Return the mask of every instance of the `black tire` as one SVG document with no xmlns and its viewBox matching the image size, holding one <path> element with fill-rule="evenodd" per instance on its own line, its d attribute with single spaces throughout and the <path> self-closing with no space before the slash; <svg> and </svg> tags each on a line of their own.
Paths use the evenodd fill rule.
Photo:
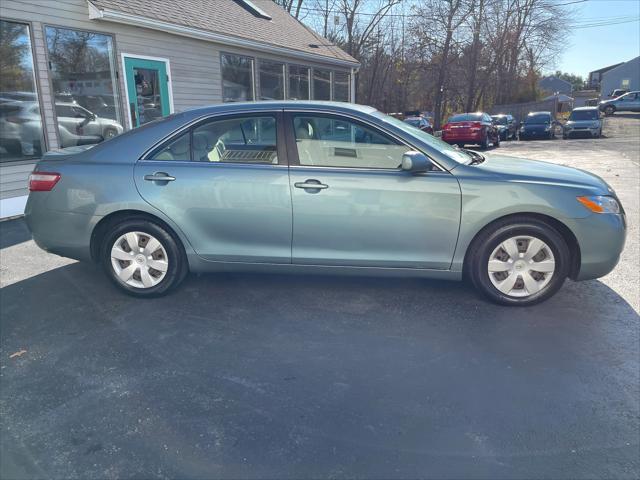
<svg viewBox="0 0 640 480">
<path fill-rule="evenodd" d="M 562 137 L 564 140 L 568 139 L 568 135 L 564 134 L 563 135 Z"/>
<path fill-rule="evenodd" d="M 496 138 L 496 139 L 493 144 L 494 146 L 494 148 L 499 148 L 501 140 L 500 136 L 499 134 Z"/>
<path fill-rule="evenodd" d="M 606 116 L 611 116 L 615 114 L 616 109 L 614 106 L 610 105 L 604 108 L 604 112 Z"/>
<path fill-rule="evenodd" d="M 107 140 L 114 137 L 118 135 L 118 131 L 114 128 L 106 128 L 103 133 L 103 140 Z"/>
<path fill-rule="evenodd" d="M 489 145 L 488 134 L 482 141 L 480 144 L 480 148 L 483 150 L 484 150 L 488 149 Z"/>
<path fill-rule="evenodd" d="M 570 255 L 568 247 L 562 235 L 549 225 L 541 221 L 525 217 L 516 217 L 495 223 L 480 233 L 474 240 L 468 250 L 465 271 L 478 291 L 490 300 L 501 305 L 512 306 L 527 306 L 539 303 L 553 296 L 562 286 L 569 273 L 570 265 Z M 495 248 L 507 239 L 519 235 L 535 237 L 545 242 L 552 251 L 555 261 L 555 270 L 550 280 L 541 290 L 534 294 L 526 297 L 517 297 L 504 294 L 494 286 L 489 277 L 488 266 L 489 258 Z"/>
<path fill-rule="evenodd" d="M 188 273 L 188 260 L 179 239 L 158 224 L 146 218 L 132 218 L 110 225 L 107 229 L 101 246 L 100 259 L 105 272 L 115 285 L 128 294 L 138 297 L 145 298 L 158 297 L 166 294 L 180 284 Z M 111 262 L 111 249 L 118 238 L 129 232 L 139 232 L 148 234 L 156 238 L 166 251 L 168 267 L 164 278 L 157 284 L 148 288 L 138 288 L 127 284 L 119 279 Z"/>
</svg>

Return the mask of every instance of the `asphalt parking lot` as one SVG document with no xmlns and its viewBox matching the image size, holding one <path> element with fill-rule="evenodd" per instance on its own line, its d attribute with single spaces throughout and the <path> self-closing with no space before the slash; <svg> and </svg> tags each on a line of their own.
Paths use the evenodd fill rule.
<svg viewBox="0 0 640 480">
<path fill-rule="evenodd" d="M 505 142 L 494 153 L 541 159 L 586 169 L 603 177 L 616 189 L 628 214 L 628 243 L 618 268 L 604 279 L 579 283 L 568 282 L 558 295 L 542 305 L 517 309 L 488 304 L 464 284 L 420 280 L 226 274 L 190 277 L 179 291 L 165 298 L 141 301 L 117 293 L 97 267 L 48 255 L 34 245 L 21 219 L 0 223 L 0 416 L 0 478 L 409 478 L 638 478 L 640 474 L 640 266 L 640 115 L 620 115 L 606 120 L 605 139 Z"/>
</svg>

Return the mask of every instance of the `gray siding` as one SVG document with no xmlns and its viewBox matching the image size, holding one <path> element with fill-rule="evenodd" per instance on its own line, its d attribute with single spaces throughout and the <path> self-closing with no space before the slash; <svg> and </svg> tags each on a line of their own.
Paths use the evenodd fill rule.
<svg viewBox="0 0 640 480">
<path fill-rule="evenodd" d="M 640 57 L 637 57 L 603 74 L 601 81 L 601 96 L 608 96 L 614 89 L 623 88 L 622 81 L 626 79 L 630 80 L 629 86 L 627 88 L 632 91 L 636 90 L 640 90 Z"/>
<path fill-rule="evenodd" d="M 45 144 L 49 150 L 59 147 L 54 114 L 54 102 L 51 92 L 44 31 L 46 25 L 108 33 L 114 37 L 116 50 L 116 69 L 119 73 L 120 114 L 124 128 L 130 128 L 126 98 L 125 79 L 122 73 L 122 53 L 127 54 L 163 58 L 169 61 L 174 112 L 194 107 L 221 102 L 222 94 L 221 90 L 220 55 L 221 51 L 309 66 L 345 71 L 349 70 L 321 63 L 315 64 L 290 58 L 227 46 L 139 27 L 89 19 L 87 0 L 1 0 L 0 14 L 3 18 L 31 23 L 33 41 L 34 59 L 44 121 Z M 5 198 L 27 194 L 26 179 L 34 164 L 22 162 L 18 165 L 10 164 L 0 166 L 0 197 Z"/>
</svg>

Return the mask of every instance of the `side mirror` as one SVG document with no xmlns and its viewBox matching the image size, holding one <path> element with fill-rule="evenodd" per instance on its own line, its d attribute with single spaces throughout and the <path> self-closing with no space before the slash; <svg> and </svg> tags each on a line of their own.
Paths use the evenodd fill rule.
<svg viewBox="0 0 640 480">
<path fill-rule="evenodd" d="M 423 153 L 416 151 L 409 151 L 404 154 L 402 158 L 402 162 L 401 166 L 402 170 L 413 173 L 422 173 L 426 172 L 430 170 L 431 164 L 427 157 Z"/>
</svg>

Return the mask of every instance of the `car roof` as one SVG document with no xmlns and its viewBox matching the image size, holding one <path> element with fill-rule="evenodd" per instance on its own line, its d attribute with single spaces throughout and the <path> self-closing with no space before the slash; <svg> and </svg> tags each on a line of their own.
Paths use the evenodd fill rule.
<svg viewBox="0 0 640 480">
<path fill-rule="evenodd" d="M 376 111 L 374 107 L 345 102 L 316 101 L 296 100 L 279 101 L 232 102 L 189 109 L 184 111 L 190 114 L 199 114 L 222 113 L 238 111 L 250 109 L 255 110 L 292 109 L 311 110 L 315 110 L 319 109 L 323 110 L 344 111 L 355 111 L 363 113 L 371 113 Z"/>
</svg>

